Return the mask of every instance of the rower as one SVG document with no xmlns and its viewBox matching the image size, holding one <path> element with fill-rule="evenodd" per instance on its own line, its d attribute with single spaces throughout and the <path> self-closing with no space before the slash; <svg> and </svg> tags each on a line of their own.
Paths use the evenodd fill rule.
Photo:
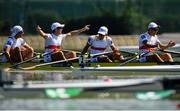
<svg viewBox="0 0 180 111">
<path fill-rule="evenodd" d="M 91 49 L 89 50 L 91 54 L 96 54 L 105 52 L 106 49 L 110 47 L 113 51 L 114 60 L 118 60 L 120 61 L 124 60 L 124 58 L 122 54 L 120 52 L 115 46 L 113 42 L 111 37 L 108 36 L 108 28 L 104 26 L 101 26 L 98 31 L 98 34 L 97 35 L 93 35 L 89 37 L 86 45 L 82 51 L 81 55 L 82 54 L 83 55 L 88 51 L 89 47 Z M 91 58 L 90 62 L 112 62 L 112 60 L 108 57 L 104 55 L 100 56 Z"/>
<path fill-rule="evenodd" d="M 162 44 L 158 38 L 157 34 L 160 27 L 160 26 L 153 22 L 151 22 L 151 24 L 150 22 L 148 26 L 148 30 L 147 32 L 140 35 L 139 40 L 139 46 L 140 58 L 140 62 L 166 62 L 164 61 L 169 62 L 173 62 L 173 59 L 170 53 L 166 53 L 160 54 L 154 53 L 155 50 L 159 49 L 163 50 L 168 48 L 171 47 L 175 46 L 175 42 L 170 40 L 168 44 Z"/>
<path fill-rule="evenodd" d="M 11 31 L 12 31 L 12 34 L 11 35 L 7 40 L 3 48 L 3 50 L 4 56 L 3 54 L 2 62 L 10 62 L 12 64 L 15 62 L 21 62 L 28 59 L 33 57 L 34 50 L 33 49 L 33 48 L 28 45 L 22 37 L 24 33 L 22 27 L 18 25 L 17 25 L 13 27 Z"/>
<path fill-rule="evenodd" d="M 87 30 L 89 30 L 89 25 L 87 25 L 80 29 L 71 31 L 65 34 L 62 34 L 62 31 L 65 25 L 57 22 L 56 22 L 51 25 L 51 27 L 52 33 L 50 34 L 46 33 L 42 30 L 40 26 L 37 26 L 37 30 L 40 35 L 45 39 L 45 53 L 48 53 L 53 51 L 56 53 L 47 54 L 49 55 L 44 56 L 44 62 L 48 62 L 62 60 L 73 58 L 77 57 L 76 56 L 76 53 L 73 51 L 63 51 L 61 50 L 62 40 L 69 36 L 72 36 L 78 34 Z"/>
</svg>

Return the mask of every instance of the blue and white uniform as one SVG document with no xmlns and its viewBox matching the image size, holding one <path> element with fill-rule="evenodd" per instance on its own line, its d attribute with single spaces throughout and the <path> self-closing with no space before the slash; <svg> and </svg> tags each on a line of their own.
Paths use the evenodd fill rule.
<svg viewBox="0 0 180 111">
<path fill-rule="evenodd" d="M 14 36 L 10 36 L 7 40 L 3 48 L 3 52 L 5 49 L 6 48 L 8 47 L 12 49 L 10 51 L 17 47 L 21 47 L 20 46 L 26 45 L 26 43 L 24 39 L 22 38 L 15 39 L 15 37 Z M 5 56 L 6 55 L 3 55 L 2 60 L 2 62 L 7 62 L 7 60 Z"/>
<path fill-rule="evenodd" d="M 140 58 L 140 62 L 145 62 L 146 60 L 146 56 L 154 54 L 151 52 L 157 49 L 158 48 L 149 48 L 146 46 L 145 45 L 143 42 L 146 41 L 150 44 L 153 45 L 157 45 L 158 42 L 160 42 L 157 35 L 153 36 L 149 35 L 146 31 L 146 33 L 140 35 L 139 40 L 139 48 Z M 142 54 L 143 56 L 144 57 L 141 56 Z M 146 55 L 143 55 L 144 54 Z"/>
</svg>

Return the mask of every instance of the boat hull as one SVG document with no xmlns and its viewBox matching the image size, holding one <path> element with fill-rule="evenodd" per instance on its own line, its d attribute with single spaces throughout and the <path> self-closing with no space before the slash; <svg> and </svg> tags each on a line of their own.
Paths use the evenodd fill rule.
<svg viewBox="0 0 180 111">
<path fill-rule="evenodd" d="M 71 89 L 75 91 L 76 89 L 76 96 L 84 92 L 104 92 L 108 93 L 112 92 L 114 93 L 129 92 L 133 93 L 134 92 L 154 91 L 171 90 L 175 90 L 178 92 L 180 88 L 180 78 L 176 78 L 173 77 L 169 78 L 155 78 L 135 79 L 120 79 L 116 80 L 116 79 L 109 80 L 103 79 L 105 80 L 93 80 L 75 81 L 71 81 L 52 83 L 35 83 L 37 84 L 31 83 L 16 84 L 8 85 L 4 84 L 0 89 L 0 97 L 9 97 L 9 98 L 13 97 L 17 98 L 22 97 L 31 97 L 29 98 L 35 97 L 37 98 L 46 97 L 47 93 L 47 90 L 50 89 L 50 91 L 55 90 L 56 93 L 59 93 L 56 95 L 59 95 L 63 93 L 61 92 L 65 92 L 66 89 L 71 90 Z M 66 96 L 63 94 L 62 98 L 67 98 L 67 94 Z"/>
<path fill-rule="evenodd" d="M 165 73 L 169 72 L 173 73 L 171 72 L 179 73 L 180 71 L 180 65 L 164 65 L 160 66 L 126 66 L 110 67 L 102 67 L 100 66 L 96 67 L 92 67 L 76 68 L 71 69 L 73 70 L 72 73 L 75 74 L 94 74 L 92 73 L 97 74 L 121 74 L 123 72 L 145 72 L 143 73 L 150 72 L 158 72 L 156 73 L 164 72 L 162 73 L 167 72 Z"/>
</svg>

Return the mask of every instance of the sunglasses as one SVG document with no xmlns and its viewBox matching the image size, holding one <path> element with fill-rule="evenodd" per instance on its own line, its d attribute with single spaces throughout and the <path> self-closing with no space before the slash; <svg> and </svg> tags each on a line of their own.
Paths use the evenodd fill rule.
<svg viewBox="0 0 180 111">
<path fill-rule="evenodd" d="M 57 29 L 63 29 L 63 27 L 57 27 Z"/>
<path fill-rule="evenodd" d="M 23 34 L 25 32 L 21 31 L 16 34 Z"/>
<path fill-rule="evenodd" d="M 156 28 L 150 28 L 154 31 L 158 31 L 160 29 Z"/>
</svg>

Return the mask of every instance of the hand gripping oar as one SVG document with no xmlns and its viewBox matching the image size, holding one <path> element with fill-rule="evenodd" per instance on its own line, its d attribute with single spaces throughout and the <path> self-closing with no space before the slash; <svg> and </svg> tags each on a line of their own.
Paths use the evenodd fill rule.
<svg viewBox="0 0 180 111">
<path fill-rule="evenodd" d="M 47 63 L 39 64 L 33 66 L 27 67 L 19 67 L 19 69 L 28 70 L 30 70 L 38 67 L 43 66 L 54 64 L 59 63 L 70 61 L 79 59 L 79 57 L 74 57 L 76 58 L 72 58 L 63 60 L 55 61 Z M 112 53 L 111 50 L 110 52 L 106 52 L 94 54 L 91 55 L 91 57 L 99 56 L 102 55 Z"/>
</svg>

